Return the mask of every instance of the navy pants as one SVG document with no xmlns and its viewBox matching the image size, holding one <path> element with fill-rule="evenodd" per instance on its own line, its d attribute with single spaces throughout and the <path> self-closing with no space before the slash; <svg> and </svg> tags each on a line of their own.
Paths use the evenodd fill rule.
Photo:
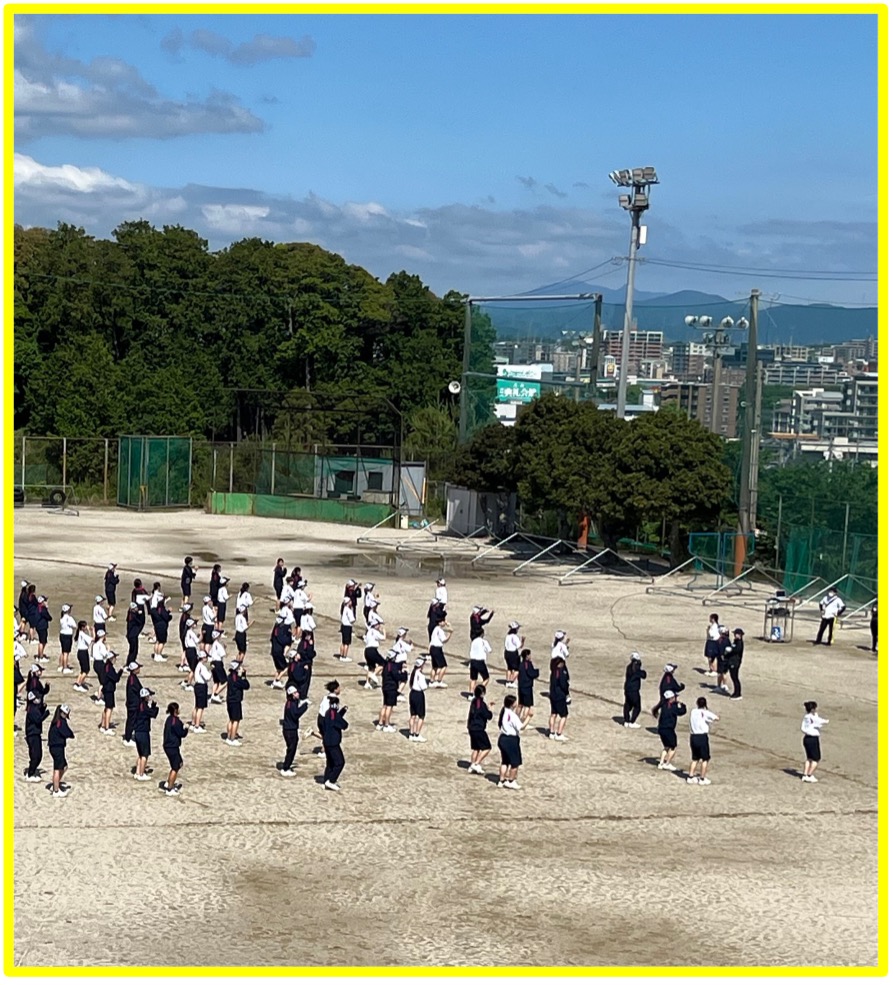
<svg viewBox="0 0 893 985">
<path fill-rule="evenodd" d="M 326 761 L 324 776 L 324 781 L 335 783 L 343 770 L 345 763 L 344 755 L 340 746 L 324 746 Z"/>
<path fill-rule="evenodd" d="M 42 760 L 42 740 L 40 735 L 27 735 L 26 737 L 29 753 L 29 763 L 26 771 L 28 776 L 33 776 L 37 774 L 37 769 Z"/>
<path fill-rule="evenodd" d="M 288 771 L 292 766 L 297 752 L 298 744 L 298 732 L 295 730 L 287 730 L 283 729 L 283 735 L 286 745 L 286 750 L 282 768 Z"/>
</svg>

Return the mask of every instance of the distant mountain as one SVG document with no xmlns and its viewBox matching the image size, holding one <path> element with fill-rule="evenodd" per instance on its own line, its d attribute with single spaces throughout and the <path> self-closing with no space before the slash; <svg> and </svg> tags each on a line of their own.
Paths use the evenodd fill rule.
<svg viewBox="0 0 893 985">
<path fill-rule="evenodd" d="M 545 288 L 531 293 L 531 301 L 484 306 L 501 339 L 522 338 L 556 338 L 564 331 L 580 334 L 592 334 L 593 308 L 592 303 L 567 301 L 539 302 L 534 300 L 535 294 L 567 294 L 602 293 L 602 327 L 611 330 L 622 330 L 625 306 L 625 289 L 608 289 L 582 282 L 570 282 L 554 288 Z M 837 343 L 860 338 L 878 338 L 878 313 L 875 307 L 845 308 L 827 304 L 798 305 L 780 304 L 763 304 L 757 321 L 760 344 L 786 344 L 813 345 Z M 691 290 L 683 290 L 668 294 L 635 291 L 633 316 L 640 331 L 664 331 L 665 341 L 700 340 L 700 331 L 684 324 L 685 315 L 711 315 L 716 323 L 727 314 L 736 318 L 749 315 L 747 303 L 740 300 L 732 302 L 718 295 Z"/>
</svg>

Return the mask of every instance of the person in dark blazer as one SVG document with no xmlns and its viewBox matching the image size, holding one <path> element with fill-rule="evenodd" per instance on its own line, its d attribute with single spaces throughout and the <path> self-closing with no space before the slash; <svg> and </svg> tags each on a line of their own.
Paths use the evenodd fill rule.
<svg viewBox="0 0 893 985">
<path fill-rule="evenodd" d="M 678 744 L 676 729 L 678 718 L 686 714 L 686 707 L 677 697 L 678 692 L 668 688 L 663 694 L 660 702 L 653 712 L 654 716 L 658 718 L 658 733 L 662 743 L 662 750 L 657 769 L 674 771 L 675 767 L 672 764 Z"/>
<path fill-rule="evenodd" d="M 564 734 L 564 730 L 568 716 L 569 678 L 566 661 L 560 657 L 551 659 L 549 687 L 550 705 L 549 738 L 556 741 L 566 742 L 567 738 Z"/>
<path fill-rule="evenodd" d="M 155 692 L 147 688 L 143 687 L 140 692 L 140 698 L 135 717 L 133 733 L 137 751 L 137 762 L 133 774 L 135 779 L 139 781 L 146 781 L 150 778 L 147 771 L 148 759 L 151 753 L 151 742 L 150 737 L 152 720 L 158 716 L 159 709 L 153 697 Z"/>
<path fill-rule="evenodd" d="M 170 770 L 167 780 L 159 783 L 160 788 L 167 796 L 175 796 L 179 795 L 182 784 L 177 782 L 177 776 L 183 765 L 183 761 L 181 753 L 181 744 L 188 734 L 188 729 L 179 716 L 179 703 L 171 702 L 167 707 L 167 717 L 164 724 L 163 737 L 163 749 L 169 761 Z"/>
<path fill-rule="evenodd" d="M 329 710 L 324 718 L 322 738 L 326 762 L 324 774 L 324 786 L 326 790 L 339 791 L 340 787 L 337 782 L 345 766 L 345 759 L 341 748 L 342 740 L 342 733 L 347 730 L 349 726 L 345 718 L 348 706 L 340 707 L 340 699 L 332 694 L 329 699 Z"/>
<path fill-rule="evenodd" d="M 40 772 L 39 767 L 42 760 L 42 736 L 43 722 L 48 718 L 50 713 L 43 701 L 42 695 L 29 691 L 27 695 L 27 709 L 25 719 L 25 737 L 29 753 L 29 762 L 24 772 L 26 781 L 33 782 L 40 782 Z"/>
<path fill-rule="evenodd" d="M 292 767 L 298 750 L 300 719 L 306 711 L 309 702 L 305 699 L 301 700 L 299 696 L 298 689 L 293 683 L 286 688 L 286 700 L 283 712 L 283 716 L 280 722 L 285 743 L 285 755 L 283 761 L 276 764 L 281 776 L 292 777 L 296 775 Z"/>
<path fill-rule="evenodd" d="M 640 728 L 637 719 L 641 711 L 641 682 L 647 677 L 647 673 L 642 667 L 642 662 L 637 652 L 633 652 L 625 671 L 623 717 L 623 726 L 629 728 Z"/>
<path fill-rule="evenodd" d="M 57 707 L 48 731 L 47 745 L 53 761 L 52 796 L 57 797 L 64 797 L 68 794 L 70 787 L 62 781 L 68 765 L 65 753 L 67 741 L 76 737 L 69 724 L 70 710 L 69 705 L 63 704 Z"/>
<path fill-rule="evenodd" d="M 117 589 L 120 579 L 116 571 L 117 565 L 111 562 L 107 568 L 104 578 L 104 590 L 105 598 L 108 603 L 108 612 L 107 616 L 109 621 L 116 621 L 114 614 L 114 610 L 116 603 L 116 597 Z"/>
<path fill-rule="evenodd" d="M 193 582 L 197 576 L 197 569 L 193 566 L 194 564 L 192 556 L 186 556 L 184 559 L 184 565 L 181 574 L 181 591 L 184 605 L 190 602 Z"/>
<path fill-rule="evenodd" d="M 226 743 L 233 746 L 241 746 L 242 742 L 239 733 L 239 728 L 243 715 L 243 700 L 244 692 L 251 688 L 245 669 L 239 660 L 233 660 L 230 664 L 230 668 L 227 678 L 226 700 L 228 719 Z"/>
<path fill-rule="evenodd" d="M 487 733 L 487 724 L 493 717 L 493 702 L 486 702 L 486 689 L 481 683 L 475 687 L 469 710 L 467 721 L 467 729 L 470 741 L 471 755 L 471 761 L 467 771 L 470 774 L 484 775 L 483 762 L 489 754 L 492 748 L 492 744 Z"/>
<path fill-rule="evenodd" d="M 103 710 L 99 730 L 103 734 L 114 735 L 115 731 L 111 720 L 113 710 L 116 704 L 115 697 L 116 686 L 123 674 L 123 669 L 118 669 L 114 666 L 117 655 L 114 651 L 109 651 L 102 669 L 101 689 L 103 704 Z"/>
</svg>

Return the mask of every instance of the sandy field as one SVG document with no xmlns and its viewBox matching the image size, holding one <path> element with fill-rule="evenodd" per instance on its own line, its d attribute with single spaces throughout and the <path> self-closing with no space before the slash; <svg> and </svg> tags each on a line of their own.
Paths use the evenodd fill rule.
<svg viewBox="0 0 893 985">
<path fill-rule="evenodd" d="M 182 512 L 146 514 L 84 509 L 78 518 L 27 509 L 15 512 L 15 584 L 27 577 L 50 599 L 49 704 L 69 702 L 76 739 L 68 745 L 70 797 L 54 800 L 42 785 L 22 782 L 27 752 L 22 732 L 15 736 L 15 961 L 16 965 L 298 966 L 444 965 L 607 966 L 871 965 L 877 963 L 877 665 L 864 626 L 841 631 L 833 647 L 812 647 L 818 610 L 802 613 L 792 644 L 762 643 L 762 593 L 703 606 L 699 596 L 645 594 L 645 582 L 603 575 L 560 587 L 555 576 L 571 565 L 513 578 L 501 562 L 472 570 L 467 559 L 398 555 L 356 542 L 367 531 L 352 527 Z M 207 733 L 184 740 L 183 795 L 172 799 L 130 777 L 136 751 L 98 732 L 99 710 L 56 671 L 59 608 L 69 601 L 77 618 L 88 618 L 108 561 L 118 562 L 125 602 L 134 576 L 161 581 L 177 608 L 182 557 L 189 552 L 200 567 L 199 598 L 212 564 L 219 560 L 235 587 L 250 581 L 256 602 L 246 664 L 250 678 L 240 749 L 221 742 L 226 705 L 209 707 Z M 538 665 L 546 668 L 553 629 L 570 632 L 572 702 L 564 746 L 531 728 L 522 735 L 521 791 L 497 789 L 496 728 L 486 777 L 468 776 L 466 672 L 468 614 L 476 602 L 494 609 L 490 696 L 502 704 L 502 638 L 509 619 L 519 619 Z M 447 647 L 449 689 L 428 691 L 427 744 L 374 731 L 380 696 L 362 689 L 355 664 L 338 664 L 336 618 L 346 577 L 376 581 L 389 630 L 405 623 L 418 643 L 426 642 L 425 612 L 440 572 L 447 576 L 454 638 Z M 320 622 L 308 724 L 313 721 L 326 679 L 338 676 L 349 711 L 340 794 L 323 790 L 315 740 L 302 737 L 294 779 L 280 777 L 282 692 L 268 689 L 273 564 L 280 555 L 307 575 Z M 642 705 L 652 705 L 664 662 L 677 662 L 689 706 L 703 693 L 720 717 L 712 732 L 711 786 L 688 786 L 681 775 L 655 770 L 660 744 L 649 715 L 638 732 L 620 727 L 623 669 L 633 648 L 641 652 L 647 672 Z M 712 694 L 702 652 L 707 615 L 715 609 L 726 624 L 747 630 L 742 703 Z M 164 706 L 176 699 L 189 716 L 193 698 L 179 687 L 176 631 L 165 664 L 154 663 L 144 643 L 142 680 L 155 690 L 162 712 L 153 729 L 154 778 L 167 773 L 161 740 Z M 827 719 L 817 785 L 800 782 L 802 702 L 812 697 Z M 126 654 L 123 617 L 109 627 L 112 646 Z M 679 726 L 679 764 L 688 768 L 688 722 Z M 535 726 L 548 725 L 548 700 L 537 691 Z M 405 731 L 409 712 L 399 704 L 393 721 Z M 123 724 L 123 681 L 115 718 Z"/>
</svg>

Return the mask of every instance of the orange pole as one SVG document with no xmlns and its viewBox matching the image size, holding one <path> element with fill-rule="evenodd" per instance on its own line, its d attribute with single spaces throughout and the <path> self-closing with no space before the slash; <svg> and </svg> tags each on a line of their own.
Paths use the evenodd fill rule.
<svg viewBox="0 0 893 985">
<path fill-rule="evenodd" d="M 579 534 L 577 544 L 578 548 L 584 549 L 587 548 L 590 525 L 590 519 L 587 514 L 583 514 L 580 520 L 579 529 Z"/>
</svg>

